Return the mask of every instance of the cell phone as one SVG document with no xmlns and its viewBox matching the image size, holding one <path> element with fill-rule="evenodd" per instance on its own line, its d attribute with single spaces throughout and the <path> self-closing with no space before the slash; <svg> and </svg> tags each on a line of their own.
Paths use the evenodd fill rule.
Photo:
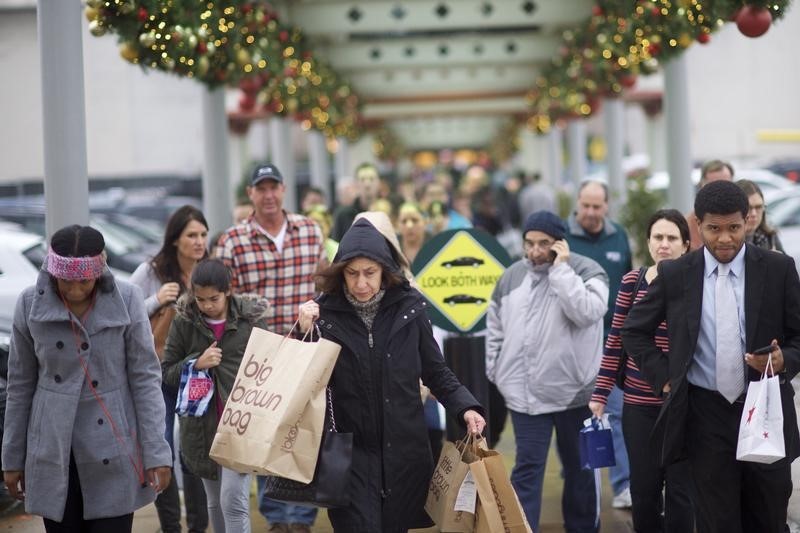
<svg viewBox="0 0 800 533">
<path fill-rule="evenodd" d="M 752 352 L 753 355 L 765 355 L 777 349 L 777 347 L 771 344 L 757 349 Z"/>
</svg>

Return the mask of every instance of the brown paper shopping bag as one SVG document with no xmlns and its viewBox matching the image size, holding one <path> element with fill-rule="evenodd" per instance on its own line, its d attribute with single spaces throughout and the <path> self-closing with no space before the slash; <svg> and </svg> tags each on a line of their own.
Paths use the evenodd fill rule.
<svg viewBox="0 0 800 533">
<path fill-rule="evenodd" d="M 472 533 L 474 528 L 475 487 L 469 469 L 468 461 L 476 459 L 469 448 L 472 443 L 468 440 L 455 443 L 447 441 L 444 445 L 430 483 L 427 497 L 424 508 L 442 533 Z"/>
<path fill-rule="evenodd" d="M 249 339 L 235 382 L 225 405 L 210 452 L 210 457 L 221 465 L 242 473 L 272 474 L 306 483 L 310 482 L 314 475 L 323 429 L 326 401 L 325 391 L 340 350 L 340 346 L 323 338 L 315 342 L 305 342 L 254 328 Z"/>
<path fill-rule="evenodd" d="M 478 502 L 476 513 L 476 533 L 532 533 L 532 529 L 528 523 L 515 491 L 506 472 L 501 454 L 497 451 L 478 448 L 477 454 L 480 457 L 469 465 L 477 486 Z"/>
</svg>

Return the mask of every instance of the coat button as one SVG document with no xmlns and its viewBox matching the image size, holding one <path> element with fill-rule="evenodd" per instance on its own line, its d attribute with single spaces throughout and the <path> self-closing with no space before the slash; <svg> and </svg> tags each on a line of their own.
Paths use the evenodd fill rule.
<svg viewBox="0 0 800 533">
<path fill-rule="evenodd" d="M 57 374 L 54 376 L 54 380 L 56 383 L 60 383 L 62 380 L 61 376 Z"/>
<path fill-rule="evenodd" d="M 41 288 L 38 292 L 39 295 L 43 295 L 44 294 L 44 290 L 42 289 Z"/>
<path fill-rule="evenodd" d="M 108 465 L 110 461 L 106 458 L 107 459 L 103 459 L 102 462 L 104 465 Z"/>
<path fill-rule="evenodd" d="M 91 383 L 92 387 L 97 388 L 98 384 L 99 384 L 97 380 L 93 380 Z"/>
<path fill-rule="evenodd" d="M 326 326 L 326 329 L 331 329 L 331 325 L 329 322 Z"/>
<path fill-rule="evenodd" d="M 404 315 L 403 318 L 406 319 L 409 317 L 406 315 Z"/>
<path fill-rule="evenodd" d="M 57 349 L 63 349 L 64 345 L 65 344 L 61 341 L 57 341 L 56 345 Z"/>
<path fill-rule="evenodd" d="M 390 399 L 389 398 L 385 398 L 385 403 L 388 404 L 390 403 Z"/>
<path fill-rule="evenodd" d="M 415 311 L 413 308 L 411 311 L 412 314 L 416 312 Z"/>
<path fill-rule="evenodd" d="M 391 358 L 391 353 L 387 353 L 387 358 Z"/>
<path fill-rule="evenodd" d="M 89 349 L 89 344 L 85 342 L 84 341 L 81 345 L 81 349 L 85 351 Z"/>
<path fill-rule="evenodd" d="M 391 446 L 391 442 L 387 442 L 387 448 L 391 448 L 392 444 Z"/>
<path fill-rule="evenodd" d="M 97 422 L 99 425 L 103 425 L 104 422 L 102 418 L 100 420 L 99 418 Z"/>
</svg>

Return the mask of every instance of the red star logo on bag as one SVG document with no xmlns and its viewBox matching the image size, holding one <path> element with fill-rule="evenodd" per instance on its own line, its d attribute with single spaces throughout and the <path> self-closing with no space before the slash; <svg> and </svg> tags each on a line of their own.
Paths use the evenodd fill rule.
<svg viewBox="0 0 800 533">
<path fill-rule="evenodd" d="M 755 406 L 748 411 L 748 417 L 746 423 L 747 424 L 749 424 L 750 423 L 755 410 L 756 410 Z"/>
<path fill-rule="evenodd" d="M 768 431 L 767 433 L 766 430 L 763 434 L 763 438 L 766 439 L 770 438 L 769 437 Z"/>
</svg>

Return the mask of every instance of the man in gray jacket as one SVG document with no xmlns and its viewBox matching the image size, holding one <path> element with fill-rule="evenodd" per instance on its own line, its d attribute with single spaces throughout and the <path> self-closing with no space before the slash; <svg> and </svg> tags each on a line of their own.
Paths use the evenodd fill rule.
<svg viewBox="0 0 800 533">
<path fill-rule="evenodd" d="M 591 416 L 588 405 L 602 353 L 603 317 L 607 310 L 608 278 L 604 270 L 593 260 L 570 252 L 565 238 L 566 226 L 554 213 L 539 210 L 528 216 L 523 229 L 523 245 L 526 255 L 506 270 L 494 290 L 487 317 L 486 371 L 488 379 L 496 385 L 504 397 L 511 415 L 516 440 L 516 463 L 512 471 L 511 480 L 534 531 L 538 531 L 544 473 L 553 427 L 556 431 L 558 453 L 563 465 L 564 489 L 562 508 L 565 530 L 572 532 L 599 532 L 598 492 L 593 471 L 581 469 L 578 436 L 583 420 Z"/>
</svg>

